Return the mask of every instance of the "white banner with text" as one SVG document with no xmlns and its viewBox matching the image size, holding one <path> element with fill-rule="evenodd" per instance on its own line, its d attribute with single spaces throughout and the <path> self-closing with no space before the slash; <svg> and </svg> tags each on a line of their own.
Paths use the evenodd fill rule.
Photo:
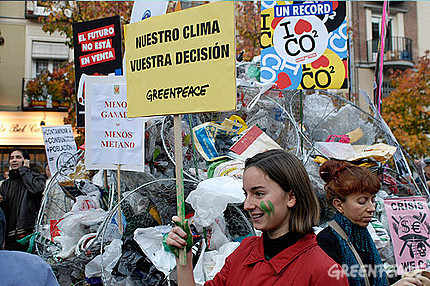
<svg viewBox="0 0 430 286">
<path fill-rule="evenodd" d="M 121 170 L 136 171 L 143 171 L 144 167 L 144 121 L 140 118 L 127 118 L 127 87 L 125 77 L 119 76 L 87 76 L 85 83 L 85 92 L 86 96 L 85 107 L 85 145 L 86 149 L 85 156 L 85 165 L 88 170 L 97 169 L 117 169 L 121 164 Z"/>
<path fill-rule="evenodd" d="M 42 130 L 47 160 L 51 174 L 54 174 L 58 171 L 63 174 L 67 168 L 70 162 L 67 162 L 72 159 L 77 150 L 76 143 L 74 139 L 73 129 L 72 129 L 71 125 L 65 125 L 63 126 L 58 126 L 42 127 Z"/>
</svg>

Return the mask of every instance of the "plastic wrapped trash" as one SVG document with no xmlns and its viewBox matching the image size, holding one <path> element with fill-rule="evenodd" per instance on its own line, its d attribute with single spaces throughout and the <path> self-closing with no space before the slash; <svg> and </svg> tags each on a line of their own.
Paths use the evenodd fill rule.
<svg viewBox="0 0 430 286">
<path fill-rule="evenodd" d="M 193 128 L 193 135 L 196 148 L 202 157 L 207 161 L 212 161 L 220 159 L 226 156 L 229 151 L 229 148 L 234 144 L 237 135 L 243 131 L 246 127 L 246 125 L 241 118 L 237 120 L 226 119 L 220 124 L 212 122 L 207 122 Z M 240 118 L 236 116 L 235 118 Z"/>
<path fill-rule="evenodd" d="M 207 235 L 208 249 L 211 250 L 216 250 L 220 248 L 224 244 L 229 242 L 230 235 L 226 227 L 226 225 L 225 220 L 223 216 L 218 216 L 220 217 L 215 218 L 214 222 L 207 228 Z"/>
<path fill-rule="evenodd" d="M 81 192 L 85 194 L 89 194 L 97 192 L 100 192 L 100 188 L 95 184 L 88 180 L 77 180 L 76 183 L 77 186 Z"/>
<path fill-rule="evenodd" d="M 255 125 L 245 131 L 244 135 L 232 145 L 230 149 L 232 152 L 228 155 L 239 158 L 244 161 L 248 158 L 252 157 L 258 153 L 273 149 L 282 149 L 276 142 L 259 128 Z"/>
<path fill-rule="evenodd" d="M 194 273 L 195 283 L 203 285 L 207 281 L 213 279 L 215 276 L 221 269 L 224 266 L 225 260 L 240 244 L 239 242 L 228 242 L 221 246 L 218 250 L 208 251 L 202 251 L 197 263 L 195 267 L 193 273 Z M 206 248 L 203 240 L 202 250 Z"/>
<path fill-rule="evenodd" d="M 317 94 L 306 95 L 304 102 L 303 112 L 304 116 L 303 122 L 310 136 L 313 141 L 325 141 L 327 137 L 333 134 L 346 134 L 351 131 L 360 128 L 365 135 L 355 142 L 356 144 L 369 145 L 375 143 L 376 132 L 375 127 L 369 122 L 362 119 L 362 112 L 360 112 L 354 107 L 348 104 L 339 108 L 336 108 L 333 103 L 333 99 L 328 96 Z"/>
<path fill-rule="evenodd" d="M 74 254 L 75 248 L 81 237 L 88 233 L 96 231 L 98 227 L 93 227 L 105 220 L 107 213 L 102 209 L 92 209 L 84 211 L 72 212 L 67 213 L 57 224 L 57 226 L 60 231 L 60 235 L 55 237 L 54 238 L 54 242 L 61 244 L 61 250 L 57 257 L 64 259 L 69 257 Z"/>
<path fill-rule="evenodd" d="M 240 160 L 228 160 L 230 161 L 223 162 L 216 166 L 213 171 L 212 177 L 229 176 L 241 178 L 243 177 L 244 167 L 244 162 Z"/>
<path fill-rule="evenodd" d="M 217 177 L 205 180 L 199 183 L 196 189 L 190 193 L 186 199 L 186 202 L 190 204 L 195 211 L 195 217 L 194 215 L 195 224 L 203 227 L 207 227 L 213 223 L 217 217 L 223 214 L 226 208 L 228 203 L 240 203 L 244 202 L 245 198 L 242 187 L 242 180 L 235 178 L 226 176 L 224 177 Z"/>
<path fill-rule="evenodd" d="M 138 244 L 147 257 L 154 265 L 157 269 L 161 271 L 167 276 L 176 265 L 175 256 L 171 253 L 164 250 L 162 242 L 163 238 L 163 235 L 167 233 L 171 230 L 171 226 L 158 226 L 146 228 L 140 228 L 135 230 L 134 235 L 134 239 Z"/>
<path fill-rule="evenodd" d="M 121 255 L 122 240 L 118 239 L 114 239 L 110 244 L 106 246 L 104 253 L 98 255 L 85 266 L 85 277 L 88 278 L 97 277 L 101 277 L 102 273 L 102 265 L 103 263 L 103 268 L 108 277 L 109 276 L 113 268 L 119 259 Z M 111 279 L 106 279 L 109 280 Z"/>
<path fill-rule="evenodd" d="M 391 242 L 388 232 L 384 229 L 382 224 L 378 221 L 376 219 L 372 219 L 371 223 L 369 224 L 367 228 L 372 238 L 375 243 L 377 249 L 380 254 L 382 262 L 386 262 L 390 264 L 395 264 L 393 248 Z"/>
<path fill-rule="evenodd" d="M 122 247 L 122 255 L 113 269 L 112 274 L 117 281 L 127 279 L 127 283 L 132 283 L 129 285 L 134 285 L 161 286 L 166 279 L 166 276 L 154 266 L 151 262 L 145 255 L 136 241 L 130 238 L 125 241 Z"/>
<path fill-rule="evenodd" d="M 75 212 L 84 211 L 92 209 L 96 209 L 100 208 L 100 192 L 97 191 L 90 194 L 82 196 L 77 196 L 76 198 L 76 202 L 73 204 L 71 212 Z"/>
</svg>

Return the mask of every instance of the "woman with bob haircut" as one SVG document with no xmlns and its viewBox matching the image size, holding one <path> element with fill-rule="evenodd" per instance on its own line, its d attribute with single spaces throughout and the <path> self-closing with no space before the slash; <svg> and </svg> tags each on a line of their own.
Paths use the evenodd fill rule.
<svg viewBox="0 0 430 286">
<path fill-rule="evenodd" d="M 312 189 L 308 175 L 301 161 L 293 155 L 282 150 L 270 150 L 256 155 L 245 162 L 245 170 L 243 176 L 243 187 L 246 198 L 244 204 L 244 208 L 250 215 L 254 228 L 262 231 L 263 235 L 259 237 L 255 236 L 244 239 L 240 245 L 231 255 L 226 258 L 224 266 L 212 281 L 207 281 L 204 285 L 251 285 L 347 285 L 347 279 L 343 276 L 336 276 L 330 275 L 330 271 L 342 272 L 341 267 L 325 254 L 317 244 L 312 227 L 318 223 L 320 210 L 317 198 Z M 192 269 L 192 254 L 188 251 L 187 258 L 187 265 L 182 266 L 177 263 L 178 277 L 178 286 L 195 285 Z M 167 237 L 166 244 L 170 247 L 182 248 L 187 246 L 187 233 L 180 227 L 174 227 Z M 173 217 L 174 221 L 179 222 L 179 217 Z"/>
<path fill-rule="evenodd" d="M 328 160 L 320 167 L 319 175 L 324 180 L 327 202 L 335 208 L 336 212 L 333 220 L 329 222 L 329 226 L 320 232 L 317 237 L 318 244 L 326 253 L 344 268 L 350 286 L 364 285 L 369 286 L 389 285 L 380 256 L 368 231 L 367 227 L 375 212 L 375 196 L 380 188 L 380 182 L 377 176 L 372 173 L 366 168 L 357 166 L 345 161 L 333 160 Z M 421 285 L 425 278 L 421 276 L 417 278 L 404 278 L 393 284 L 397 286 L 406 285 Z"/>
</svg>

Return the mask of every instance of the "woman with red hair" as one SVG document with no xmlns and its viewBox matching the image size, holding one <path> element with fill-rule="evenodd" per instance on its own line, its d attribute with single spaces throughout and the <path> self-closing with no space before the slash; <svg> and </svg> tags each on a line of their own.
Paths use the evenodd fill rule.
<svg viewBox="0 0 430 286">
<path fill-rule="evenodd" d="M 334 260 L 342 266 L 347 275 L 350 286 L 388 285 L 387 277 L 379 254 L 367 228 L 375 212 L 375 196 L 381 187 L 378 177 L 365 168 L 354 165 L 348 162 L 336 160 L 328 160 L 321 167 L 319 171 L 320 176 L 325 182 L 325 189 L 328 203 L 337 210 L 333 220 L 329 222 L 329 226 L 318 234 L 317 241 L 320 247 Z M 404 278 L 395 283 L 396 286 L 407 285 L 422 285 L 422 281 L 427 281 L 423 276 L 417 278 Z"/>
</svg>

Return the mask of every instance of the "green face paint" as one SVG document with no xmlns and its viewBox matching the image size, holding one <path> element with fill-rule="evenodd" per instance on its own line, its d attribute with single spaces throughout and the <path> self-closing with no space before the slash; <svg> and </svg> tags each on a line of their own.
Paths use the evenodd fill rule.
<svg viewBox="0 0 430 286">
<path fill-rule="evenodd" d="M 275 210 L 274 206 L 270 200 L 267 201 L 270 211 L 271 209 L 271 213 L 273 213 L 274 215 Z"/>
<path fill-rule="evenodd" d="M 266 206 L 266 202 L 262 201 L 260 203 L 260 208 L 266 213 L 270 216 L 274 213 L 274 206 L 273 204 L 269 199 Z"/>
</svg>

